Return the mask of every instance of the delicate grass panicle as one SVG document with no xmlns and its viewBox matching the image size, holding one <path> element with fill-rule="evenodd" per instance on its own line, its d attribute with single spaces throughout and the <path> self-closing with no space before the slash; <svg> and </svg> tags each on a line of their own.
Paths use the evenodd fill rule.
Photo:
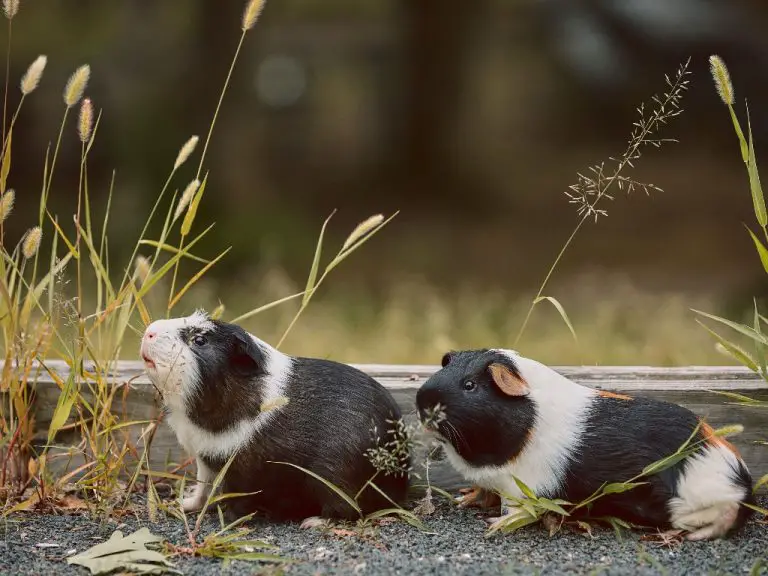
<svg viewBox="0 0 768 576">
<path fill-rule="evenodd" d="M 82 100 L 78 126 L 78 131 L 81 142 L 86 143 L 89 141 L 91 134 L 93 123 L 93 107 L 90 98 L 86 98 Z"/>
<path fill-rule="evenodd" d="M 89 65 L 82 65 L 71 75 L 66 85 L 64 92 L 64 100 L 67 107 L 71 107 L 77 104 L 82 97 L 90 78 L 90 69 Z"/>
<path fill-rule="evenodd" d="M 660 138 L 656 135 L 670 120 L 682 113 L 681 101 L 689 83 L 689 59 L 677 69 L 674 79 L 665 76 L 667 91 L 661 96 L 656 95 L 652 97 L 653 107 L 649 114 L 643 102 L 637 109 L 639 119 L 635 122 L 630 138 L 624 151 L 618 158 L 609 158 L 612 168 L 607 168 L 605 162 L 593 165 L 584 173 L 578 173 L 578 180 L 564 192 L 569 202 L 576 205 L 580 219 L 555 258 L 530 305 L 513 344 L 516 347 L 527 326 L 534 308 L 539 302 L 548 301 L 555 307 L 576 340 L 576 333 L 562 305 L 554 297 L 543 294 L 556 268 L 583 225 L 588 219 L 593 218 L 597 223 L 598 217 L 607 216 L 607 211 L 602 207 L 606 200 L 613 200 L 615 188 L 628 194 L 639 188 L 648 195 L 651 191 L 662 191 L 656 185 L 636 181 L 624 173 L 628 170 L 635 168 L 635 162 L 640 159 L 644 148 L 649 145 L 659 149 L 665 142 L 674 142 L 674 139 Z"/>
<path fill-rule="evenodd" d="M 139 285 L 143 285 L 146 281 L 151 271 L 151 267 L 149 259 L 144 256 L 140 255 L 135 258 L 135 278 L 138 282 Z"/>
<path fill-rule="evenodd" d="M 250 30 L 254 26 L 263 10 L 266 0 L 250 0 L 247 4 L 243 13 L 241 27 L 244 32 Z"/>
<path fill-rule="evenodd" d="M 41 227 L 37 226 L 30 229 L 25 236 L 22 245 L 22 253 L 25 259 L 30 259 L 37 253 L 42 239 L 42 232 Z"/>
<path fill-rule="evenodd" d="M 722 101 L 727 105 L 734 105 L 735 101 L 733 88 L 729 73 L 725 64 L 721 57 L 717 55 L 712 55 L 709 59 L 711 73 L 715 83 L 717 91 Z"/>
<path fill-rule="evenodd" d="M 22 94 L 26 96 L 35 90 L 38 86 L 41 79 L 47 63 L 47 56 L 43 55 L 39 55 L 28 68 L 20 83 L 20 87 Z"/>
<path fill-rule="evenodd" d="M 8 217 L 12 211 L 14 206 L 15 198 L 15 191 L 12 189 L 7 189 L 0 199 L 0 222 L 4 222 Z"/>
<path fill-rule="evenodd" d="M 198 143 L 199 139 L 198 135 L 194 135 L 183 145 L 178 154 L 176 160 L 174 164 L 174 171 L 176 170 L 187 161 L 190 156 L 194 151 Z"/>
<path fill-rule="evenodd" d="M 9 20 L 13 19 L 16 14 L 18 13 L 20 1 L 18 0 L 3 0 L 3 10 L 6 16 Z"/>
<path fill-rule="evenodd" d="M 174 222 L 183 214 L 198 190 L 201 184 L 198 179 L 195 179 L 189 183 L 183 192 L 174 213 Z"/>
</svg>

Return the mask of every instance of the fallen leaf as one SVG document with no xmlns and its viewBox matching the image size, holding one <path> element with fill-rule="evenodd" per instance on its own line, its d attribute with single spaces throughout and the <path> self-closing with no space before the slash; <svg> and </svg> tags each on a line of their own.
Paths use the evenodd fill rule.
<svg viewBox="0 0 768 576">
<path fill-rule="evenodd" d="M 92 574 L 106 574 L 117 570 L 128 571 L 140 574 L 161 574 L 166 572 L 181 573 L 172 569 L 172 565 L 161 552 L 148 549 L 146 545 L 161 542 L 165 539 L 152 533 L 145 527 L 128 536 L 123 536 L 122 531 L 116 530 L 107 541 L 96 545 L 78 555 L 67 558 L 68 564 L 77 564 L 88 568 Z"/>
<path fill-rule="evenodd" d="M 345 529 L 332 529 L 331 532 L 336 535 L 342 537 L 348 537 L 357 536 L 357 533 L 353 531 Z"/>
</svg>

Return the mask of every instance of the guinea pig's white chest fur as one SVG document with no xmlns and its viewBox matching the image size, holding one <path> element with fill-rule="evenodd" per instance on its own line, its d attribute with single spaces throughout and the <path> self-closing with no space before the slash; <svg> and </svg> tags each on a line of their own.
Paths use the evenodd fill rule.
<svg viewBox="0 0 768 576">
<path fill-rule="evenodd" d="M 547 386 L 531 386 L 530 398 L 535 402 L 537 409 L 535 424 L 524 449 L 515 459 L 502 466 L 470 466 L 449 443 L 445 445 L 446 457 L 455 469 L 469 481 L 488 490 L 497 490 L 514 497 L 521 497 L 522 493 L 514 480 L 513 476 L 521 480 L 537 494 L 543 496 L 554 493 L 560 488 L 569 465 L 571 456 L 576 450 L 583 436 L 591 406 L 596 394 L 594 390 L 578 385 L 538 362 L 514 355 L 514 359 L 527 381 L 533 383 L 547 381 Z"/>
</svg>

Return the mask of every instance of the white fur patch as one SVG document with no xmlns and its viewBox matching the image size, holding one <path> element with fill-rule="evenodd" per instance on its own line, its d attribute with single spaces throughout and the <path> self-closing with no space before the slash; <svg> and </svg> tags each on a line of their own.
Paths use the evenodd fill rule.
<svg viewBox="0 0 768 576">
<path fill-rule="evenodd" d="M 469 481 L 486 489 L 499 491 L 514 497 L 521 497 L 522 493 L 515 483 L 513 476 L 518 478 L 539 495 L 553 492 L 561 487 L 571 454 L 575 451 L 583 434 L 590 408 L 597 395 L 595 390 L 575 383 L 539 362 L 526 358 L 511 350 L 493 350 L 498 353 L 506 354 L 514 360 L 522 376 L 531 388 L 529 398 L 535 402 L 537 414 L 530 440 L 520 454 L 511 462 L 502 466 L 472 467 L 449 444 L 445 445 L 446 456 L 455 469 Z"/>
<path fill-rule="evenodd" d="M 186 412 L 186 398 L 193 393 L 198 377 L 196 359 L 186 343 L 179 336 L 179 328 L 194 326 L 209 330 L 214 326 L 204 314 L 197 312 L 189 317 L 155 321 L 147 327 L 141 350 L 156 366 L 147 366 L 147 374 L 163 394 L 164 400 L 169 409 L 168 423 L 174 431 L 180 443 L 190 455 L 227 458 L 250 441 L 254 434 L 273 418 L 279 407 L 233 423 L 231 427 L 221 432 L 211 432 L 193 423 Z M 284 395 L 294 359 L 282 353 L 254 336 L 250 335 L 267 357 L 266 372 L 261 384 L 264 388 L 263 403 L 271 403 Z M 150 331 L 155 333 L 151 340 L 145 336 Z"/>
<path fill-rule="evenodd" d="M 718 445 L 709 445 L 702 452 L 689 457 L 678 480 L 675 497 L 671 499 L 668 506 L 673 526 L 687 530 L 694 530 L 705 527 L 709 529 L 702 532 L 706 537 L 719 536 L 725 533 L 735 522 L 740 503 L 746 496 L 745 488 L 739 486 L 734 483 L 734 470 L 738 468 L 738 457 L 725 447 Z"/>
</svg>

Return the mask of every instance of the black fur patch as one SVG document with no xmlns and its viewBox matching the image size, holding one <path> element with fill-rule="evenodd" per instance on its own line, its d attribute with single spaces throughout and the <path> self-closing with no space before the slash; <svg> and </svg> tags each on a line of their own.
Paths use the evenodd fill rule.
<svg viewBox="0 0 768 576">
<path fill-rule="evenodd" d="M 491 363 L 501 363 L 518 375 L 518 367 L 509 356 L 484 349 L 449 353 L 443 359 L 444 367 L 429 378 L 418 391 L 416 401 L 422 420 L 430 409 L 439 404 L 443 407 L 446 419 L 439 425 L 440 434 L 448 440 L 461 457 L 473 466 L 504 465 L 521 453 L 535 422 L 536 410 L 534 402 L 530 398 L 506 396 L 494 383 L 488 368 Z M 465 384 L 469 380 L 477 386 L 471 390 L 465 389 Z"/>
<path fill-rule="evenodd" d="M 236 325 L 213 320 L 214 329 L 206 331 L 192 328 L 181 328 L 180 334 L 196 357 L 199 376 L 195 391 L 187 405 L 187 412 L 190 419 L 200 427 L 215 432 L 221 431 L 244 419 L 257 414 L 263 398 L 262 389 L 259 379 L 265 376 L 267 357 L 246 331 Z M 198 343 L 194 340 L 200 335 L 206 341 Z"/>
</svg>

